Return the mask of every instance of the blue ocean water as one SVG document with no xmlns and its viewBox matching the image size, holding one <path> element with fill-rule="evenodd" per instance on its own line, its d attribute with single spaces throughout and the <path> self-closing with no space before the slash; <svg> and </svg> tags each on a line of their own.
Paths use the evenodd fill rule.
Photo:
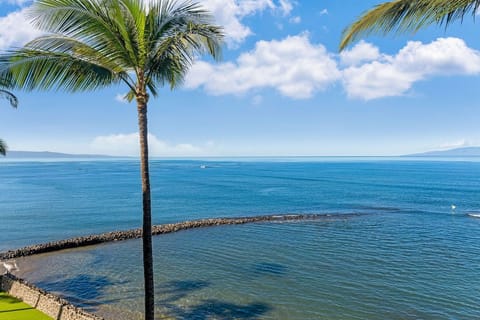
<svg viewBox="0 0 480 320">
<path fill-rule="evenodd" d="M 359 217 L 289 223 L 268 223 L 192 230 L 156 237 L 154 242 L 158 313 L 181 319 L 476 319 L 480 316 L 480 222 L 466 213 L 480 211 L 480 161 L 444 161 L 405 159 L 309 158 L 303 159 L 231 159 L 227 161 L 153 160 L 151 165 L 154 224 L 210 217 L 289 213 L 365 213 Z M 110 161 L 74 161 L 0 162 L 0 250 L 75 236 L 141 226 L 141 200 L 138 162 L 132 160 Z M 142 311 L 140 240 L 122 242 L 21 259 L 22 276 L 48 290 L 55 291 L 80 305 L 111 319 L 137 319 Z"/>
</svg>

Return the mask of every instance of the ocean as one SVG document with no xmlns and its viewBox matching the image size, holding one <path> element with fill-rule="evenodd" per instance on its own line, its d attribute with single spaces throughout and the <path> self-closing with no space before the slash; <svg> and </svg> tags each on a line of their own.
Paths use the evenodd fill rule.
<svg viewBox="0 0 480 320">
<path fill-rule="evenodd" d="M 154 237 L 154 247 L 157 313 L 173 319 L 440 319 L 480 319 L 480 220 L 467 214 L 480 211 L 480 161 L 474 159 L 342 158 L 247 158 L 241 159 L 151 160 L 153 223 L 158 224 L 212 217 L 250 216 L 268 214 L 309 213 L 331 214 L 331 218 L 308 221 L 264 223 L 196 229 Z M 0 251 L 48 241 L 108 231 L 135 228 L 141 226 L 141 193 L 138 160 L 30 161 L 1 160 L 0 165 Z M 62 295 L 81 307 L 110 319 L 140 319 L 142 306 L 141 240 L 130 240 L 19 259 L 20 275 L 40 287 Z"/>
</svg>

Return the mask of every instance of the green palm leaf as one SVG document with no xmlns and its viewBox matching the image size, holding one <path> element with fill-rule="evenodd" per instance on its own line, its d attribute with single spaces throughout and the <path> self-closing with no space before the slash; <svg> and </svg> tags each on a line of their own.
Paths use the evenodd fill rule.
<svg viewBox="0 0 480 320">
<path fill-rule="evenodd" d="M 0 96 L 8 101 L 12 107 L 17 108 L 18 104 L 18 98 L 12 93 L 6 90 L 2 89 L 0 89 Z"/>
<path fill-rule="evenodd" d="M 1 155 L 5 156 L 7 151 L 7 146 L 5 142 L 1 139 L 0 140 L 0 155 Z"/>
<path fill-rule="evenodd" d="M 12 93 L 9 91 L 4 89 L 0 89 L 0 97 L 5 98 L 10 104 L 13 108 L 17 108 L 18 104 L 18 100 L 16 96 Z M 0 87 L 5 88 L 11 87 L 12 85 L 12 80 L 11 75 L 9 72 L 5 72 L 0 78 Z M 7 144 L 1 138 L 0 141 L 0 155 L 1 155 L 5 156 L 7 151 Z"/>
<path fill-rule="evenodd" d="M 341 51 L 359 38 L 373 34 L 379 34 L 384 35 L 391 32 L 398 33 L 411 32 L 415 32 L 424 27 L 430 25 L 435 24 L 448 26 L 454 21 L 459 20 L 463 20 L 467 14 L 471 14 L 473 19 L 480 6 L 480 0 L 396 0 L 380 4 L 363 14 L 360 18 L 345 29 L 339 46 Z"/>
<path fill-rule="evenodd" d="M 13 84 L 12 76 L 10 72 L 6 72 L 1 73 L 0 71 L 0 97 L 1 97 L 7 100 L 13 108 L 17 108 L 18 104 L 18 100 L 16 96 L 12 93 L 6 89 L 12 88 Z"/>
</svg>

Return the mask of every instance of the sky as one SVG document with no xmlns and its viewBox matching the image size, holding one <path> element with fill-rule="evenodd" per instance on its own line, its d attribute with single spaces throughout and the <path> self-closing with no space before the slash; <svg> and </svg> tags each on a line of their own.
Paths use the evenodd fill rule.
<svg viewBox="0 0 480 320">
<path fill-rule="evenodd" d="M 216 23 L 224 27 L 226 35 L 222 61 L 216 63 L 207 57 L 200 57 L 191 68 L 182 87 L 172 91 L 168 88 L 162 88 L 158 97 L 150 100 L 148 108 L 150 154 L 154 156 L 179 157 L 226 156 L 391 156 L 434 150 L 480 145 L 480 105 L 478 101 L 480 86 L 480 27 L 471 16 L 446 28 L 433 26 L 413 34 L 368 37 L 353 44 L 340 54 L 338 48 L 342 31 L 362 13 L 382 1 L 372 0 L 310 0 L 200 0 L 199 2 L 214 14 Z M 123 85 L 97 91 L 69 94 L 60 91 L 38 92 L 15 91 L 19 99 L 19 109 L 10 108 L 6 100 L 0 100 L 0 137 L 7 142 L 10 150 L 46 151 L 133 156 L 138 154 L 137 114 L 135 104 L 125 102 L 123 97 L 127 90 Z M 0 51 L 19 47 L 42 33 L 30 26 L 26 13 L 32 2 L 27 0 L 0 0 Z"/>
</svg>

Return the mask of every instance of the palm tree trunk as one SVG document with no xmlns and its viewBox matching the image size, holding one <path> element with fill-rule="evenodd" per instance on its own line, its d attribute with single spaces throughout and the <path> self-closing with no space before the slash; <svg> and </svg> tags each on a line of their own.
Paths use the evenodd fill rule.
<svg viewBox="0 0 480 320">
<path fill-rule="evenodd" d="M 147 115 L 147 103 L 148 97 L 145 93 L 140 96 L 137 96 L 137 103 L 140 147 L 141 167 L 143 206 L 143 255 L 144 275 L 145 297 L 145 320 L 154 320 L 154 275 L 153 268 L 152 239 L 151 204 L 150 184 L 149 171 Z"/>
</svg>

